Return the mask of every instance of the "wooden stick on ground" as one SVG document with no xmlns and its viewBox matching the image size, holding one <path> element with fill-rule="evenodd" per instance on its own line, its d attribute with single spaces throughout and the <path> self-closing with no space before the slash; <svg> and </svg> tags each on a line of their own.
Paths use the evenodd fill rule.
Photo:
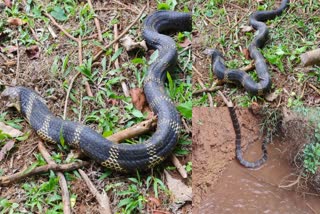
<svg viewBox="0 0 320 214">
<path fill-rule="evenodd" d="M 302 66 L 309 66 L 317 64 L 320 65 L 320 48 L 316 49 L 311 51 L 309 51 L 305 53 L 300 56 L 301 60 Z"/>
<path fill-rule="evenodd" d="M 125 96 L 127 97 L 131 97 L 130 96 L 129 92 L 128 87 L 125 82 L 126 81 L 121 81 L 121 85 Z M 116 23 L 114 26 L 114 37 L 117 38 L 118 36 L 118 28 Z M 115 61 L 115 65 L 116 69 L 120 69 L 119 60 L 119 59 L 118 57 Z M 119 44 L 120 43 L 116 42 L 114 48 L 114 53 L 115 51 L 116 53 L 119 48 Z"/>
<path fill-rule="evenodd" d="M 139 14 L 131 24 L 116 38 L 111 42 L 107 45 L 106 44 L 105 49 L 108 49 L 109 48 L 120 39 L 128 32 L 135 23 L 139 20 L 147 6 L 144 6 L 142 10 L 141 10 Z M 104 52 L 104 50 L 99 51 L 95 56 L 94 55 L 93 61 L 97 61 Z"/>
<path fill-rule="evenodd" d="M 63 173 L 58 171 L 56 173 L 59 178 L 59 183 L 61 188 L 63 205 L 63 213 L 66 214 L 71 214 L 71 210 L 70 195 L 68 189 L 67 182 L 65 178 Z M 46 149 L 42 142 L 40 141 L 38 144 L 38 148 L 40 152 L 48 164 L 55 164 L 49 153 Z"/>
<path fill-rule="evenodd" d="M 30 172 L 28 169 L 14 174 L 8 176 L 4 176 L 0 177 L 0 185 L 1 185 L 5 186 L 13 182 L 16 182 L 27 177 L 47 172 L 51 171 L 50 170 L 63 172 L 70 171 L 89 165 L 89 162 L 81 161 L 77 161 L 79 162 L 75 162 L 67 164 L 59 164 L 61 165 L 55 164 L 50 164 L 42 166 L 37 167 L 33 169 Z"/>
<path fill-rule="evenodd" d="M 95 16 L 94 20 L 97 30 L 98 37 L 99 41 L 101 41 L 102 43 L 103 39 L 101 29 L 100 23 L 98 18 L 96 17 Z M 94 11 L 93 6 L 91 0 L 88 0 L 88 3 L 91 9 Z"/>
<path fill-rule="evenodd" d="M 218 91 L 219 95 L 220 95 L 227 106 L 228 107 L 234 107 L 233 103 L 231 102 L 233 101 L 229 101 L 224 95 L 221 91 Z"/>
<path fill-rule="evenodd" d="M 109 199 L 106 193 L 100 194 L 84 171 L 80 169 L 78 170 L 80 174 L 86 183 L 90 190 L 93 194 L 97 200 L 99 204 L 101 209 L 100 208 L 100 213 L 103 214 L 110 214 L 112 213 L 110 208 Z"/>
</svg>

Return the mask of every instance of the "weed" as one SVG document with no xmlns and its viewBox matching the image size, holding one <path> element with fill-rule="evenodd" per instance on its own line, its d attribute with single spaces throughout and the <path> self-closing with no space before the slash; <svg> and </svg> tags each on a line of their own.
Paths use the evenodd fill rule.
<svg viewBox="0 0 320 214">
<path fill-rule="evenodd" d="M 316 173 L 318 168 L 320 165 L 320 143 L 311 143 L 306 145 L 303 151 L 304 165 L 304 167 L 306 171 L 311 173 L 314 174 Z"/>
</svg>

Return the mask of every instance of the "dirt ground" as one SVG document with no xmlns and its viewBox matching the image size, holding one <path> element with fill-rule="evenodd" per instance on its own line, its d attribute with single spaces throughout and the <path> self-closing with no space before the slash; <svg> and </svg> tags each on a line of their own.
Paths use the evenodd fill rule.
<svg viewBox="0 0 320 214">
<path fill-rule="evenodd" d="M 235 134 L 229 114 L 228 109 L 223 107 L 217 108 L 201 108 L 193 108 L 193 111 L 193 168 L 193 201 L 194 211 L 196 214 L 200 202 L 205 199 L 208 194 L 214 190 L 214 186 L 229 163 L 231 161 L 235 158 Z M 237 111 L 238 116 L 241 126 L 243 147 L 246 148 L 246 146 L 255 143 L 259 144 L 259 121 L 256 117 L 252 115 L 248 109 L 241 109 L 241 111 Z"/>
</svg>

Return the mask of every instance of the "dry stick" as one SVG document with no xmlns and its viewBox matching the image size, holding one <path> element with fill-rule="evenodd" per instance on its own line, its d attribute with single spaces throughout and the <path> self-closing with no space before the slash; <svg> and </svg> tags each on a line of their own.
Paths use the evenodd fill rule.
<svg viewBox="0 0 320 214">
<path fill-rule="evenodd" d="M 312 84 L 311 83 L 307 84 L 313 89 L 320 95 L 320 90 Z"/>
<path fill-rule="evenodd" d="M 227 106 L 228 107 L 234 107 L 233 103 L 231 102 L 233 101 L 229 101 L 224 95 L 221 91 L 218 91 L 218 93 L 222 98 L 224 102 Z"/>
<path fill-rule="evenodd" d="M 68 88 L 67 93 L 65 100 L 64 109 L 63 117 L 64 121 L 66 119 L 66 115 L 67 111 L 68 100 L 72 87 L 73 84 L 75 80 L 80 74 L 82 72 L 79 72 L 71 79 L 70 84 Z"/>
<path fill-rule="evenodd" d="M 81 161 L 76 162 L 67 164 L 59 164 L 61 165 L 55 164 L 50 164 L 43 166 L 37 167 L 30 171 L 28 169 L 14 174 L 13 175 L 5 176 L 0 177 L 0 185 L 4 185 L 3 186 L 10 184 L 11 182 L 15 182 L 25 178 L 28 177 L 38 174 L 39 174 L 51 171 L 49 170 L 64 172 L 68 171 L 72 171 L 79 168 L 89 165 L 89 162 Z"/>
<path fill-rule="evenodd" d="M 215 92 L 223 88 L 222 86 L 214 86 L 216 87 L 207 88 L 198 90 L 192 93 L 192 95 L 195 95 L 200 94 L 206 92 Z"/>
<path fill-rule="evenodd" d="M 121 85 L 125 96 L 128 97 L 130 96 L 129 92 L 128 87 L 124 81 L 121 81 Z M 114 37 L 117 38 L 118 36 L 118 28 L 116 23 L 114 26 Z M 118 57 L 115 61 L 115 65 L 116 69 L 120 69 L 119 60 L 119 59 Z M 117 41 L 114 46 L 115 52 L 117 52 L 119 48 L 119 44 Z"/>
<path fill-rule="evenodd" d="M 65 178 L 63 173 L 58 171 L 56 173 L 59 178 L 59 183 L 61 188 L 63 205 L 63 213 L 66 214 L 71 214 L 71 210 L 70 195 L 68 189 L 67 182 Z M 49 153 L 46 149 L 44 145 L 41 141 L 39 141 L 38 146 L 38 148 L 40 152 L 48 164 L 55 164 Z"/>
<path fill-rule="evenodd" d="M 172 162 L 176 167 L 178 171 L 182 177 L 183 178 L 185 179 L 188 176 L 186 171 L 182 164 L 180 162 L 175 155 L 171 155 L 171 160 Z"/>
<path fill-rule="evenodd" d="M 203 76 L 194 65 L 192 65 L 192 69 L 202 78 Z"/>
<path fill-rule="evenodd" d="M 76 38 L 70 34 L 60 25 L 59 25 L 51 15 L 45 12 L 44 15 L 50 19 L 54 25 L 60 29 L 65 35 L 71 39 L 76 42 L 79 42 L 79 39 Z"/>
<path fill-rule="evenodd" d="M 119 143 L 124 140 L 127 139 L 135 137 L 146 133 L 156 126 L 157 118 L 158 117 L 154 117 L 150 119 L 137 124 L 124 130 L 118 132 L 106 138 L 109 140 L 115 143 Z"/>
<path fill-rule="evenodd" d="M 123 3 L 116 0 L 113 0 L 113 2 L 125 7 L 129 10 L 137 14 L 137 11 L 133 9 L 125 4 L 123 4 Z"/>
<path fill-rule="evenodd" d="M 17 84 L 17 80 L 19 79 L 20 67 L 20 50 L 18 41 L 16 42 L 17 50 L 17 61 L 16 66 L 17 64 L 16 69 L 16 75 L 15 84 Z"/>
<path fill-rule="evenodd" d="M 110 207 L 109 199 L 106 193 L 100 194 L 94 185 L 86 174 L 83 170 L 80 169 L 78 170 L 80 174 L 86 183 L 90 190 L 97 200 L 100 206 L 100 213 L 103 214 L 110 214 L 112 213 Z"/>
<path fill-rule="evenodd" d="M 103 39 L 101 31 L 101 27 L 99 21 L 100 20 L 96 17 L 95 16 L 94 20 L 97 30 L 98 37 L 99 41 L 101 41 L 102 43 Z M 91 9 L 94 11 L 93 6 L 91 0 L 88 0 L 88 3 Z"/>
<path fill-rule="evenodd" d="M 209 93 L 207 93 L 209 102 L 209 106 L 212 107 L 213 107 L 213 99 L 211 94 Z M 202 88 L 202 89 L 206 89 L 205 85 L 204 84 L 199 77 L 198 79 L 197 77 L 197 80 L 199 84 Z"/>
<path fill-rule="evenodd" d="M 139 14 L 136 18 L 122 33 L 110 43 L 104 47 L 106 48 L 104 49 L 108 49 L 109 48 L 116 42 L 125 35 L 138 20 L 139 20 L 147 6 L 144 6 L 142 10 L 141 10 Z M 93 60 L 94 62 L 99 59 L 99 57 L 103 54 L 104 50 L 99 51 L 94 57 Z"/>
</svg>

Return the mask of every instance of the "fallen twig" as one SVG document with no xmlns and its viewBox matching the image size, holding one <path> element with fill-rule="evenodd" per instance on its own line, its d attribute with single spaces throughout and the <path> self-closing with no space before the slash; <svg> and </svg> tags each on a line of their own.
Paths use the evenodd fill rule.
<svg viewBox="0 0 320 214">
<path fill-rule="evenodd" d="M 95 16 L 94 20 L 97 30 L 98 37 L 99 41 L 101 41 L 102 43 L 103 39 L 101 29 L 100 23 L 98 18 L 96 17 Z M 88 0 L 88 3 L 91 9 L 94 11 L 93 6 L 91 0 Z"/>
<path fill-rule="evenodd" d="M 309 66 L 317 64 L 320 64 L 320 48 L 316 49 L 311 51 L 309 51 L 305 53 L 300 56 L 301 60 L 302 66 Z"/>
<path fill-rule="evenodd" d="M 142 10 L 141 10 L 139 14 L 131 24 L 116 38 L 111 42 L 107 45 L 106 44 L 105 49 L 108 49 L 109 48 L 116 42 L 125 35 L 138 20 L 139 20 L 147 6 L 144 6 Z M 98 60 L 100 56 L 101 56 L 104 51 L 105 50 L 102 50 L 100 51 L 94 56 L 93 61 L 94 61 Z"/>
<path fill-rule="evenodd" d="M 152 129 L 156 126 L 157 119 L 158 118 L 154 117 L 150 119 L 137 124 L 124 130 L 118 132 L 106 138 L 109 140 L 115 143 L 118 143 L 126 139 L 132 138 L 146 133 Z"/>
<path fill-rule="evenodd" d="M 61 189 L 62 194 L 63 209 L 63 213 L 66 214 L 71 214 L 71 210 L 70 195 L 68 189 L 67 182 L 65 178 L 63 173 L 58 171 L 57 173 L 56 171 L 58 178 L 59 176 L 59 182 Z M 40 141 L 38 144 L 38 148 L 40 152 L 48 164 L 56 164 L 51 157 L 49 153 L 46 149 L 42 142 Z"/>
<path fill-rule="evenodd" d="M 43 166 L 36 167 L 36 168 L 30 171 L 26 170 L 7 176 L 4 176 L 0 177 L 0 185 L 2 185 L 4 186 L 9 184 L 13 182 L 16 182 L 27 177 L 29 177 L 38 174 L 44 173 L 50 171 L 50 170 L 63 172 L 70 171 L 81 168 L 81 167 L 89 165 L 89 162 L 81 161 L 76 162 L 67 164 L 59 164 L 61 165 L 55 164 L 50 164 Z"/>
<path fill-rule="evenodd" d="M 215 92 L 223 88 L 222 86 L 216 86 L 214 87 L 201 89 L 196 91 L 191 94 L 194 95 L 200 94 L 206 92 Z"/>
<path fill-rule="evenodd" d="M 121 85 L 125 96 L 128 97 L 130 96 L 129 89 L 128 91 L 128 87 L 125 82 L 126 81 L 121 81 Z M 114 37 L 117 38 L 118 36 L 118 28 L 116 23 L 114 26 Z M 115 61 L 115 65 L 116 69 L 120 69 L 119 60 L 119 59 L 118 57 Z M 116 53 L 119 48 L 119 44 L 120 43 L 116 42 L 114 48 L 114 50 Z"/>
<path fill-rule="evenodd" d="M 71 39 L 76 42 L 78 42 L 78 39 L 73 36 L 66 31 L 61 25 L 59 25 L 51 15 L 45 12 L 44 11 L 44 15 L 50 19 L 54 25 L 62 31 L 65 35 Z"/>
<path fill-rule="evenodd" d="M 93 195 L 94 195 L 98 202 L 100 206 L 100 213 L 103 214 L 111 214 L 110 203 L 109 204 L 109 199 L 106 193 L 100 194 L 84 171 L 80 169 L 78 170 L 80 174 L 86 183 L 90 190 Z"/>
<path fill-rule="evenodd" d="M 176 156 L 172 154 L 171 156 L 171 160 L 172 162 L 175 166 L 182 177 L 183 178 L 187 178 L 187 173 L 185 169 Z"/>
<path fill-rule="evenodd" d="M 219 94 L 222 98 L 224 102 L 227 106 L 228 107 L 234 107 L 233 103 L 231 102 L 233 101 L 229 101 L 224 95 L 221 91 L 218 91 Z"/>
</svg>

